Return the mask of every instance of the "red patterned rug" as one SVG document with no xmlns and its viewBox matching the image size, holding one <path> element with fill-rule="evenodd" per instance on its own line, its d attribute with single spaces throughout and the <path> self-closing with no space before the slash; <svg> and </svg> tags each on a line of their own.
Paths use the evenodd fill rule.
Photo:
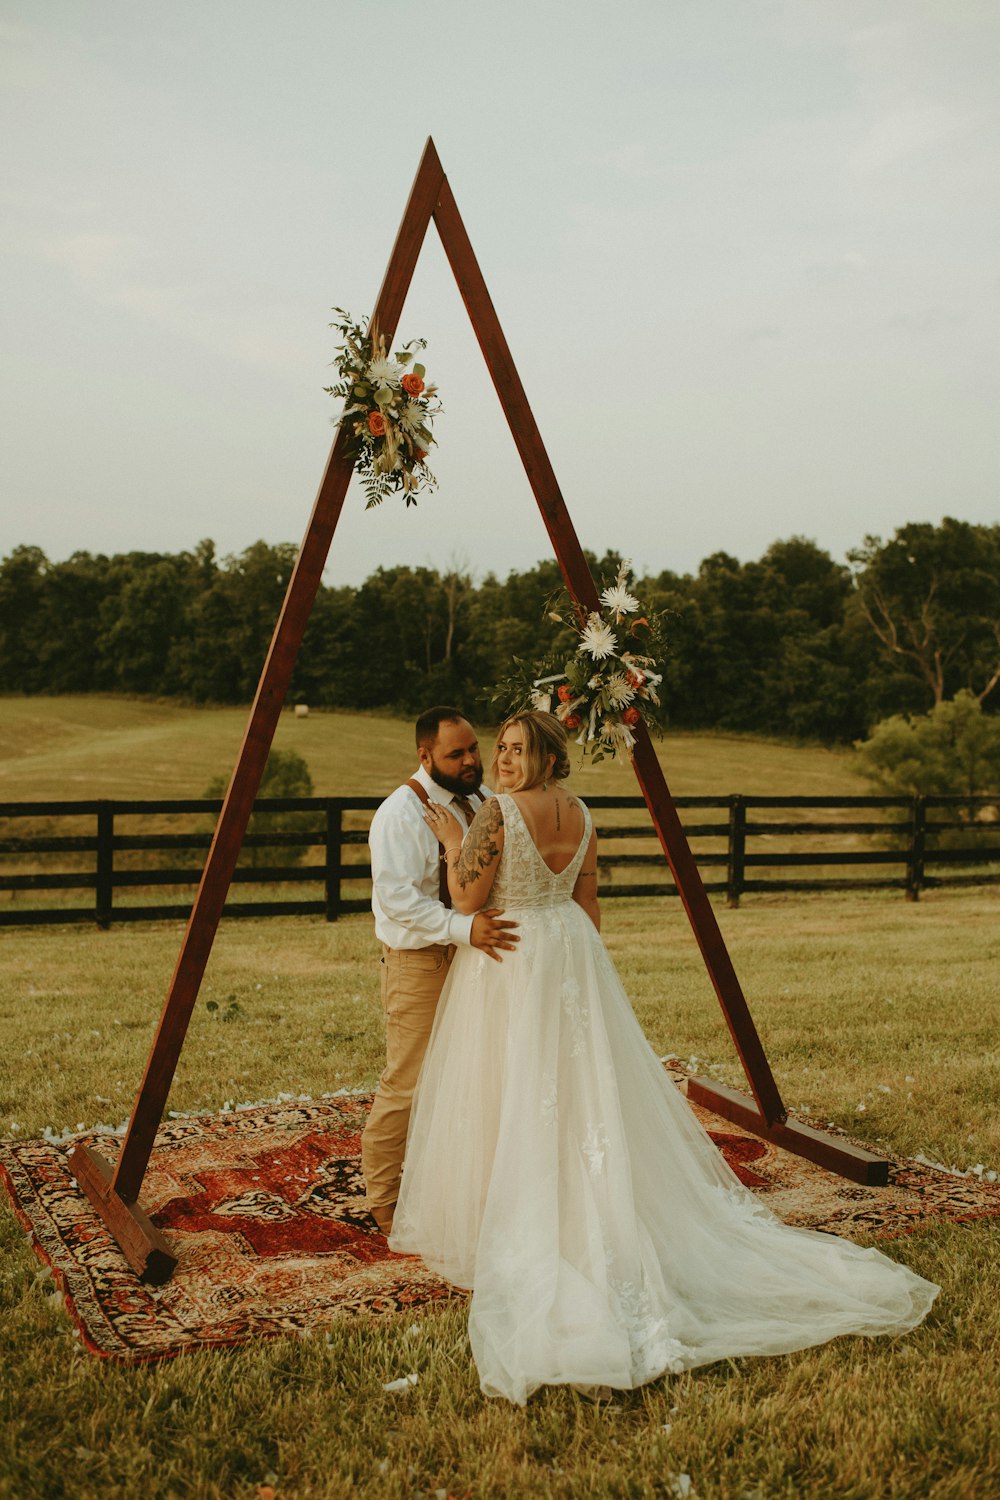
<svg viewBox="0 0 1000 1500">
<path fill-rule="evenodd" d="M 179 1253 L 178 1268 L 168 1285 L 154 1289 L 140 1284 L 67 1170 L 67 1152 L 77 1140 L 93 1146 L 113 1161 L 121 1142 L 105 1133 L 84 1133 L 62 1147 L 38 1140 L 0 1143 L 0 1174 L 38 1254 L 48 1263 L 86 1346 L 95 1354 L 128 1362 L 162 1358 L 205 1345 L 234 1345 L 254 1337 L 307 1333 L 344 1314 L 408 1311 L 464 1295 L 430 1274 L 417 1259 L 393 1255 L 365 1213 L 358 1147 L 371 1095 L 347 1095 L 330 1100 L 257 1106 L 214 1116 L 171 1120 L 159 1132 L 142 1191 L 142 1204 Z M 699 1110 L 699 1116 L 740 1178 L 788 1222 L 856 1238 L 894 1238 L 939 1218 L 965 1220 L 1000 1214 L 1000 1189 L 902 1159 L 893 1161 L 887 1188 L 857 1187 Z"/>
</svg>

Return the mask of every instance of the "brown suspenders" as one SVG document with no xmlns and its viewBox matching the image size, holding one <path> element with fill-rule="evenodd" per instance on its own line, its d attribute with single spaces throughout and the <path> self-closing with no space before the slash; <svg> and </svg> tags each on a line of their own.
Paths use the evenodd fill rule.
<svg viewBox="0 0 1000 1500">
<path fill-rule="evenodd" d="M 439 898 L 442 904 L 450 908 L 452 904 L 448 883 L 447 872 L 447 863 L 443 847 L 439 854 Z M 404 784 L 414 792 L 422 804 L 426 805 L 431 801 L 424 786 L 415 779 L 410 779 Z M 481 791 L 477 790 L 470 795 L 477 798 L 482 802 L 486 800 Z"/>
</svg>

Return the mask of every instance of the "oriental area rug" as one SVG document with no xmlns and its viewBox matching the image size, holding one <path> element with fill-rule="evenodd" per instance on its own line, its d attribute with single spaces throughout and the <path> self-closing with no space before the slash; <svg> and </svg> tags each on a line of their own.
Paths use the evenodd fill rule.
<svg viewBox="0 0 1000 1500">
<path fill-rule="evenodd" d="M 93 1354 L 125 1362 L 151 1361 L 205 1346 L 233 1346 L 261 1336 L 307 1335 L 342 1316 L 412 1313 L 465 1295 L 434 1276 L 416 1258 L 393 1255 L 365 1211 L 358 1150 L 372 1095 L 351 1094 L 320 1100 L 249 1106 L 217 1115 L 171 1119 L 160 1128 L 140 1201 L 179 1255 L 171 1282 L 157 1289 L 141 1284 L 70 1175 L 66 1154 L 80 1140 L 114 1160 L 121 1142 L 112 1134 L 91 1132 L 59 1145 L 42 1140 L 0 1142 L 0 1172 L 19 1220 L 38 1255 L 48 1266 L 85 1345 Z M 887 1187 L 858 1187 L 698 1109 L 698 1115 L 742 1181 L 789 1223 L 865 1240 L 895 1238 L 942 1218 L 960 1222 L 1000 1214 L 1000 1188 L 903 1159 L 892 1159 Z"/>
</svg>

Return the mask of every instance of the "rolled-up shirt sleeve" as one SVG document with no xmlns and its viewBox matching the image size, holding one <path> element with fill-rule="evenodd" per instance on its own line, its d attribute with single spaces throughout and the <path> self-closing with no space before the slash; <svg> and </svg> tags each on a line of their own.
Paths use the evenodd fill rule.
<svg viewBox="0 0 1000 1500">
<path fill-rule="evenodd" d="M 474 915 L 455 912 L 421 888 L 421 880 L 428 868 L 427 830 L 400 810 L 382 807 L 373 820 L 369 836 L 376 927 L 382 929 L 379 935 L 391 946 L 427 946 L 434 943 L 470 945 Z"/>
</svg>

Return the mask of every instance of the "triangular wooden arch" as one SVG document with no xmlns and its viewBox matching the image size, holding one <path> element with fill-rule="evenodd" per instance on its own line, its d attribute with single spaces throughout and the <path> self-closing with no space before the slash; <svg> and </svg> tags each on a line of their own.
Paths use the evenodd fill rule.
<svg viewBox="0 0 1000 1500">
<path fill-rule="evenodd" d="M 177 1261 L 166 1241 L 136 1203 L 231 881 L 279 716 L 354 467 L 339 428 L 280 613 L 116 1169 L 91 1148 L 77 1147 L 69 1158 L 72 1171 L 135 1269 L 149 1282 L 163 1283 Z M 371 318 L 391 345 L 427 228 L 433 219 L 484 356 L 567 585 L 581 612 L 599 608 L 597 589 L 570 518 L 433 141 L 428 139 Z M 885 1182 L 886 1161 L 788 1118 L 653 747 L 642 723 L 635 727 L 634 770 L 752 1090 L 753 1100 L 705 1079 L 692 1080 L 688 1094 L 772 1141 L 863 1183 Z"/>
</svg>

